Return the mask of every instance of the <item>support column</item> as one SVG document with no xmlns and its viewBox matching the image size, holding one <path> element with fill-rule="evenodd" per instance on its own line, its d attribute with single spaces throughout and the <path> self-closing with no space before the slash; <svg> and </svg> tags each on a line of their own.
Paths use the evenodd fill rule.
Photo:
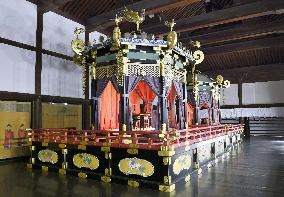
<svg viewBox="0 0 284 197">
<path fill-rule="evenodd" d="M 32 103 L 32 127 L 35 128 L 41 128 L 42 126 L 42 110 L 41 91 L 41 82 L 42 62 L 42 42 L 43 22 L 43 14 L 44 14 L 43 10 L 39 7 L 37 9 L 37 20 L 36 39 L 36 53 L 35 72 L 35 93 L 37 97 L 37 100 Z"/>
<path fill-rule="evenodd" d="M 89 71 L 89 64 L 86 65 L 85 76 L 85 87 L 84 91 L 85 93 L 84 97 L 86 102 L 85 101 L 82 107 L 82 119 L 83 117 L 82 124 L 82 129 L 87 130 L 91 129 L 90 128 L 90 102 L 88 102 L 89 98 L 89 76 L 90 78 Z M 85 35 L 85 43 L 88 43 L 89 41 L 89 33 L 86 28 Z"/>
<path fill-rule="evenodd" d="M 166 131 L 167 127 L 168 127 L 167 122 L 168 111 L 167 108 L 167 99 L 165 95 L 166 95 L 166 89 L 165 78 L 164 76 L 160 76 L 160 82 L 159 80 L 160 88 L 159 86 L 160 90 L 161 97 L 159 97 L 160 116 L 159 127 L 159 129 L 162 131 Z"/>
<path fill-rule="evenodd" d="M 119 87 L 121 88 L 120 93 L 120 100 L 119 117 L 120 122 L 119 126 L 119 130 L 122 131 L 126 131 L 127 129 L 127 118 L 128 106 L 127 101 L 128 103 L 128 95 L 126 95 L 126 86 L 125 79 L 126 81 L 126 76 L 123 76 L 123 85 Z"/>
<path fill-rule="evenodd" d="M 186 82 L 187 84 L 186 80 L 185 83 L 183 85 L 183 98 L 184 98 L 183 102 L 184 114 L 183 113 L 184 118 L 183 123 L 184 121 L 184 128 L 187 128 L 188 127 L 187 123 L 188 125 L 187 110 L 187 87 Z"/>
</svg>

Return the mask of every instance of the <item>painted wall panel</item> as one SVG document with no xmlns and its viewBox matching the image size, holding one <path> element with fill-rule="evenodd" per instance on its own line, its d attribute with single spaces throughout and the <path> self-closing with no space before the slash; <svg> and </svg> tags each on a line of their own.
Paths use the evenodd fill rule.
<svg viewBox="0 0 284 197">
<path fill-rule="evenodd" d="M 238 91 L 238 84 L 231 84 L 230 87 L 223 90 L 221 90 L 221 105 L 237 105 L 239 104 Z"/>
<path fill-rule="evenodd" d="M 42 95 L 48 95 L 68 97 L 83 98 L 82 87 L 82 70 L 80 66 L 74 64 L 73 62 L 54 57 L 53 56 L 43 55 L 42 79 Z"/>
<path fill-rule="evenodd" d="M 0 3 L 0 37 L 6 38 L 12 40 L 26 44 L 35 45 L 36 35 L 36 13 L 37 13 L 35 5 L 25 0 L 1 0 Z"/>
<path fill-rule="evenodd" d="M 75 22 L 52 12 L 49 12 L 44 14 L 43 19 L 43 48 L 49 50 L 68 55 L 73 56 L 73 53 L 71 47 L 71 41 L 76 37 L 74 33 L 74 29 L 77 27 L 82 27 L 83 29 L 83 26 Z M 80 38 L 84 40 L 84 34 L 80 34 Z"/>
<path fill-rule="evenodd" d="M 266 82 L 248 83 L 244 83 L 243 86 L 243 104 L 264 104 L 283 103 L 284 101 L 284 80 L 280 80 L 282 81 L 270 81 Z"/>
<path fill-rule="evenodd" d="M 35 52 L 15 47 L 4 44 L 0 44 L 0 91 L 20 92 L 23 93 L 34 93 L 35 89 L 34 88 L 34 78 L 35 66 Z"/>
</svg>

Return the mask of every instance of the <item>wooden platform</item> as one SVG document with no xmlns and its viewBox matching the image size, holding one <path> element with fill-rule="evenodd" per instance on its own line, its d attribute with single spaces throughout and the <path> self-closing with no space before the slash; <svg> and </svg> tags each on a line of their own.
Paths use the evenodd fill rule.
<svg viewBox="0 0 284 197">
<path fill-rule="evenodd" d="M 73 175 L 83 178 L 91 178 L 107 182 L 113 182 L 127 184 L 134 187 L 144 187 L 167 192 L 175 191 L 175 184 L 188 182 L 194 173 L 201 173 L 202 169 L 209 167 L 229 149 L 242 141 L 243 125 L 220 125 L 222 126 L 195 128 L 182 131 L 167 132 L 162 134 L 157 132 L 148 132 L 147 134 L 138 131 L 130 133 L 125 132 L 120 135 L 116 135 L 112 136 L 112 131 L 107 132 L 91 131 L 66 131 L 62 134 L 59 130 L 31 130 L 31 160 L 27 167 L 40 168 L 44 171 L 54 171 L 62 174 Z M 131 143 L 124 143 L 125 139 L 131 141 Z M 131 137 L 123 137 L 130 134 Z"/>
</svg>

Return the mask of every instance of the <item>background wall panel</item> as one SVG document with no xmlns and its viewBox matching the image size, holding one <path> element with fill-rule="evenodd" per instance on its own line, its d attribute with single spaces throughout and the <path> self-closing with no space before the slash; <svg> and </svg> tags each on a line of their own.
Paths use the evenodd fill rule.
<svg viewBox="0 0 284 197">
<path fill-rule="evenodd" d="M 221 103 L 219 104 L 224 105 L 237 105 L 239 104 L 238 91 L 238 84 L 231 84 L 230 87 L 225 89 L 221 90 Z"/>
<path fill-rule="evenodd" d="M 1 0 L 0 3 L 0 37 L 6 38 L 12 40 L 26 44 L 35 45 L 36 35 L 36 18 L 37 8 L 34 4 L 30 3 L 25 0 Z"/>
<path fill-rule="evenodd" d="M 71 41 L 76 37 L 74 33 L 74 29 L 77 27 L 85 28 L 83 26 L 73 21 L 58 15 L 52 12 L 48 12 L 43 15 L 43 49 L 45 49 L 60 53 L 67 55 L 73 56 L 73 53 L 71 49 Z M 85 36 L 84 37 L 84 33 L 80 35 L 80 38 L 84 40 Z"/>
<path fill-rule="evenodd" d="M 270 81 L 266 82 L 248 83 L 244 83 L 243 86 L 243 93 L 242 91 L 243 97 L 243 104 L 264 104 L 283 103 L 284 101 L 284 93 L 283 89 L 284 85 L 284 80 L 280 80 L 282 81 Z"/>
<path fill-rule="evenodd" d="M 83 98 L 82 83 L 82 70 L 80 66 L 73 63 L 73 62 L 54 57 L 53 56 L 43 55 L 42 79 L 42 94 L 44 95 L 61 96 L 66 97 Z"/>
<path fill-rule="evenodd" d="M 34 77 L 35 69 L 35 52 L 11 46 L 4 44 L 0 44 L 0 83 L 0 91 L 20 92 L 23 93 L 35 93 L 34 85 L 35 81 Z"/>
</svg>

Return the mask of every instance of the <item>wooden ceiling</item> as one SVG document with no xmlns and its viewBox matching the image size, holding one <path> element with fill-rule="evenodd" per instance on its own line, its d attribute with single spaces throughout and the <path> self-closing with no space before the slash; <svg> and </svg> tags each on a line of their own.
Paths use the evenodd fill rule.
<svg viewBox="0 0 284 197">
<path fill-rule="evenodd" d="M 146 9 L 146 21 L 142 24 L 141 29 L 146 32 L 164 35 L 168 32 L 168 28 L 164 25 L 164 21 L 174 19 L 177 23 L 174 29 L 178 32 L 179 40 L 185 45 L 189 45 L 191 40 L 200 40 L 205 54 L 205 61 L 197 67 L 198 69 L 212 77 L 221 74 L 234 83 L 276 80 L 284 80 L 284 0 L 27 0 L 36 4 L 45 11 L 52 11 L 65 17 L 75 21 L 85 26 L 88 31 L 98 31 L 110 35 L 114 27 L 114 23 L 111 19 L 115 18 L 115 14 L 122 10 L 125 6 L 130 9 L 137 10 Z M 134 25 L 124 22 L 121 26 L 122 32 L 128 31 Z"/>
</svg>

